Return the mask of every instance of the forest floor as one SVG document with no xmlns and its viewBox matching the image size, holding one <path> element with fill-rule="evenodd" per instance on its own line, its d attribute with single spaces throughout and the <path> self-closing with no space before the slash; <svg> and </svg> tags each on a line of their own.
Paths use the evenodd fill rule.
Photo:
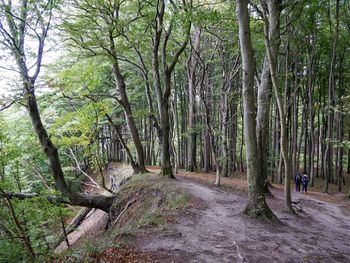
<svg viewBox="0 0 350 263">
<path fill-rule="evenodd" d="M 283 191 L 279 185 L 271 188 L 273 196 L 267 198 L 268 204 L 280 220 L 281 224 L 264 222 L 248 218 L 241 214 L 247 199 L 246 184 L 245 180 L 238 178 L 233 179 L 223 178 L 222 182 L 223 186 L 219 188 L 213 186 L 214 177 L 210 174 L 189 173 L 181 170 L 177 175 L 177 180 L 173 181 L 176 186 L 185 190 L 192 198 L 193 204 L 178 212 L 176 219 L 161 226 L 151 226 L 141 228 L 137 231 L 118 236 L 116 242 L 126 243 L 133 248 L 131 253 L 142 255 L 134 260 L 126 261 L 119 261 L 112 257 L 107 262 L 265 262 L 350 262 L 350 203 L 343 194 L 329 195 L 313 192 L 306 194 L 292 192 L 293 200 L 297 214 L 292 214 L 284 211 Z M 151 173 L 156 173 L 160 170 L 155 167 L 149 167 Z M 94 221 L 94 214 L 87 219 Z M 101 254 L 110 253 L 110 248 Z M 93 226 L 91 232 L 98 231 Z M 95 221 L 101 221 L 96 216 Z"/>
</svg>

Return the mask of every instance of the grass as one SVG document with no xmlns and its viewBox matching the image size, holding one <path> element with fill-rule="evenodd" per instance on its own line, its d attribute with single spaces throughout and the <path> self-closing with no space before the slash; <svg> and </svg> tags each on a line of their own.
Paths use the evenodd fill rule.
<svg viewBox="0 0 350 263">
<path fill-rule="evenodd" d="M 164 224 L 165 222 L 164 218 L 160 210 L 158 209 L 155 210 L 145 214 L 138 222 L 138 227 L 155 226 L 160 226 Z"/>
<path fill-rule="evenodd" d="M 131 232 L 140 228 L 147 227 L 158 227 L 163 228 L 166 223 L 172 221 L 171 218 L 182 209 L 184 209 L 190 202 L 190 195 L 183 190 L 179 188 L 174 180 L 148 173 L 135 176 L 121 189 L 117 203 L 113 206 L 113 217 L 116 218 L 122 213 L 118 221 L 116 226 L 114 226 L 115 230 L 120 234 L 124 231 Z M 125 208 L 132 199 L 133 203 L 125 210 Z"/>
<path fill-rule="evenodd" d="M 184 208 L 188 205 L 190 201 L 190 197 L 189 193 L 185 192 L 178 195 L 177 196 L 176 192 L 172 192 L 167 195 L 167 205 L 169 209 L 174 209 L 176 210 Z"/>
</svg>

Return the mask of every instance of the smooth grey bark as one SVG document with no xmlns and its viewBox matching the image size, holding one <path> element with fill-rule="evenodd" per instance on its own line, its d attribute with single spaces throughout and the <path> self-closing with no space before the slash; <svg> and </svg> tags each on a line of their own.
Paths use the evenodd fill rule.
<svg viewBox="0 0 350 263">
<path fill-rule="evenodd" d="M 204 133 L 203 131 L 204 149 L 204 170 L 205 172 L 209 172 L 210 171 L 212 167 L 211 166 L 211 150 L 210 139 L 210 135 L 208 131 L 208 129 L 205 129 Z M 205 114 L 201 114 L 203 115 L 203 122 L 206 123 L 206 119 Z M 205 111 L 205 108 L 204 109 Z M 203 110 L 202 111 L 203 113 Z"/>
<path fill-rule="evenodd" d="M 263 67 L 261 75 L 261 81 L 258 87 L 257 102 L 258 100 L 257 115 L 257 124 L 256 128 L 257 138 L 258 154 L 260 161 L 260 166 L 261 174 L 265 177 L 265 181 L 267 181 L 267 174 L 268 174 L 267 170 L 268 164 L 267 166 L 268 156 L 268 146 L 269 130 L 265 127 L 268 127 L 269 121 L 270 96 L 271 90 L 271 80 L 268 59 L 265 55 Z"/>
<path fill-rule="evenodd" d="M 308 86 L 307 84 L 308 92 L 307 94 L 308 98 L 308 103 L 309 119 L 310 123 L 309 140 L 309 149 L 308 172 L 310 180 L 310 185 L 314 187 L 314 165 L 315 143 L 315 138 L 314 129 L 315 131 L 314 122 L 314 116 L 315 116 L 313 108 L 313 84 L 314 68 L 313 66 L 315 57 L 314 50 L 312 50 L 312 54 L 310 55 L 310 59 L 308 69 Z"/>
<path fill-rule="evenodd" d="M 293 100 L 292 121 L 292 129 L 291 133 L 292 141 L 292 153 L 291 151 L 292 159 L 292 174 L 295 175 L 299 171 L 298 152 L 298 128 L 299 124 L 298 119 L 298 112 L 299 98 L 298 87 L 297 66 L 295 66 L 294 69 L 294 88 L 292 102 Z M 287 70 L 288 69 L 289 53 L 289 41 L 291 38 L 291 33 L 287 33 L 289 34 L 288 43 L 286 49 L 286 64 L 285 69 Z M 288 81 L 288 75 L 285 76 L 286 82 Z"/>
<path fill-rule="evenodd" d="M 269 126 L 269 114 L 271 95 L 271 84 L 272 86 L 271 78 L 268 55 L 267 56 L 267 50 L 264 59 L 263 67 L 261 75 L 261 81 L 258 87 L 257 102 L 258 100 L 257 111 L 257 125 L 256 129 L 257 137 L 258 149 L 258 153 L 260 161 L 262 175 L 265 176 L 266 191 L 268 191 L 267 185 L 268 177 L 268 173 L 267 166 L 268 168 L 269 148 L 269 144 L 268 140 L 269 136 L 269 129 L 265 128 Z M 268 36 L 272 43 L 271 47 L 273 52 L 273 54 L 277 54 L 279 47 L 279 42 L 280 32 L 279 28 L 280 20 L 280 1 L 263 0 L 263 4 L 267 6 L 268 13 L 269 11 L 268 21 L 269 25 L 275 25 L 268 28 Z"/>
<path fill-rule="evenodd" d="M 247 169 L 248 191 L 248 201 L 244 211 L 245 214 L 254 217 L 259 217 L 271 219 L 276 218 L 268 206 L 265 199 L 265 190 L 264 186 L 265 180 L 264 176 L 262 176 L 260 168 L 260 162 L 258 154 L 258 150 L 256 132 L 256 113 L 254 95 L 254 64 L 253 51 L 250 34 L 250 20 L 248 10 L 248 0 L 237 0 L 236 10 L 239 28 L 239 38 L 241 50 L 242 63 L 243 93 L 242 91 L 244 114 L 244 138 L 246 146 Z"/>
<path fill-rule="evenodd" d="M 233 174 L 237 169 L 237 153 L 236 155 L 237 147 L 237 125 L 238 127 L 237 121 L 238 119 L 237 114 L 238 116 L 237 108 L 237 104 L 236 102 L 231 100 L 230 116 L 232 123 L 232 124 L 229 131 L 230 137 L 229 143 L 230 155 L 230 159 L 229 166 L 230 176 L 234 175 Z"/>
<path fill-rule="evenodd" d="M 141 142 L 138 130 L 136 126 L 131 107 L 126 91 L 126 86 L 124 78 L 120 70 L 117 57 L 115 54 L 114 58 L 114 62 L 112 67 L 113 71 L 113 75 L 115 79 L 117 88 L 119 92 L 120 98 L 118 101 L 122 107 L 124 111 L 126 120 L 131 134 L 131 137 L 135 146 L 136 151 L 137 155 L 137 164 L 139 172 L 147 172 L 144 161 L 145 159 L 143 146 Z M 112 37 L 109 41 L 113 41 L 112 48 L 111 48 L 115 53 L 114 41 Z"/>
<path fill-rule="evenodd" d="M 171 77 L 180 56 L 184 51 L 188 44 L 191 25 L 189 22 L 188 28 L 185 29 L 185 38 L 175 53 L 169 65 L 167 61 L 168 54 L 167 47 L 172 32 L 173 24 L 173 20 L 170 24 L 168 28 L 165 28 L 166 24 L 164 23 L 165 7 L 166 4 L 164 0 L 158 0 L 157 4 L 156 17 L 154 27 L 154 33 L 152 51 L 152 62 L 154 83 L 160 120 L 161 138 L 160 152 L 161 158 L 161 174 L 170 178 L 174 178 L 171 161 L 170 152 L 170 129 L 169 100 L 171 93 Z M 161 73 L 160 58 L 159 54 L 161 48 L 162 74 Z M 162 80 L 161 75 L 162 75 L 164 84 L 162 86 Z M 186 8 L 185 13 L 190 11 Z"/>
<path fill-rule="evenodd" d="M 223 51 L 221 54 L 222 74 L 223 82 L 220 91 L 220 110 L 219 114 L 220 128 L 220 147 L 220 158 L 221 176 L 228 177 L 229 171 L 229 165 L 231 156 L 231 152 L 229 150 L 229 143 L 228 126 L 229 124 L 233 125 L 229 119 L 230 107 L 230 96 L 232 92 L 233 84 L 233 79 L 237 76 L 240 71 L 241 66 L 240 61 L 240 57 L 237 55 L 235 61 L 227 62 L 225 58 L 227 55 L 225 51 L 226 47 L 223 47 Z"/>
<path fill-rule="evenodd" d="M 220 129 L 221 135 L 220 133 L 221 141 L 221 161 L 220 159 L 221 165 L 221 176 L 226 177 L 228 176 L 228 164 L 229 160 L 228 139 L 227 132 L 228 128 L 228 124 L 229 110 L 228 105 L 228 93 L 230 92 L 230 88 L 228 87 L 224 87 L 227 85 L 223 85 L 220 94 Z"/>
<path fill-rule="evenodd" d="M 218 151 L 216 146 L 217 144 L 217 139 L 216 139 L 214 130 L 212 124 L 212 106 L 210 98 L 212 97 L 207 95 L 212 93 L 212 91 L 210 83 L 207 83 L 207 85 L 201 85 L 200 88 L 200 93 L 204 108 L 204 116 L 206 128 L 206 130 L 208 134 L 209 143 L 213 161 L 214 161 L 216 177 L 215 175 L 215 184 L 216 186 L 220 186 L 221 182 L 221 175 L 220 177 L 221 168 L 219 160 L 219 156 Z M 204 86 L 208 87 L 208 90 L 204 90 Z M 206 78 L 206 81 L 209 82 L 209 78 Z M 205 74 L 204 72 L 203 75 Z"/>
<path fill-rule="evenodd" d="M 341 192 L 342 190 L 342 183 L 344 175 L 343 174 L 343 147 L 338 147 L 337 152 L 337 178 L 338 188 L 338 192 Z M 340 112 L 337 117 L 337 140 L 340 142 L 344 141 L 343 140 L 343 114 Z"/>
<path fill-rule="evenodd" d="M 189 132 L 188 139 L 188 159 L 187 170 L 191 171 L 195 171 L 197 168 L 196 143 L 197 136 L 196 127 L 196 77 L 197 59 L 197 55 L 200 50 L 201 30 L 195 26 L 194 31 L 194 43 L 191 50 L 187 65 L 187 71 L 189 90 L 189 103 L 188 124 L 188 128 Z"/>
<path fill-rule="evenodd" d="M 283 157 L 284 163 L 284 172 L 285 178 L 284 191 L 286 208 L 291 211 L 293 211 L 292 204 L 290 186 L 291 188 L 292 166 L 290 155 L 290 152 L 288 152 L 288 144 L 287 121 L 286 117 L 287 109 L 286 100 L 287 88 L 285 88 L 285 94 L 284 98 L 280 95 L 278 86 L 277 73 L 278 45 L 274 39 L 270 39 L 269 31 L 274 29 L 269 28 L 279 27 L 279 23 L 275 24 L 270 24 L 268 17 L 272 15 L 277 15 L 276 13 L 277 11 L 279 17 L 280 5 L 281 1 L 268 0 L 268 6 L 273 4 L 273 7 L 264 8 L 263 12 L 264 24 L 264 31 L 265 45 L 268 57 L 269 64 L 272 83 L 277 103 L 280 120 L 281 130 L 280 135 L 280 139 L 281 153 Z M 271 14 L 270 12 L 274 12 Z"/>
<path fill-rule="evenodd" d="M 333 133 L 334 115 L 333 110 L 335 106 L 335 89 L 334 70 L 336 62 L 337 49 L 339 34 L 339 10 L 340 0 L 336 0 L 336 29 L 331 36 L 330 42 L 331 44 L 330 51 L 331 49 L 331 58 L 329 71 L 328 86 L 328 104 L 327 124 L 326 147 L 324 155 L 324 173 L 325 177 L 324 192 L 328 192 L 329 182 L 330 178 L 332 178 L 333 172 L 333 148 L 332 143 L 333 137 Z M 330 31 L 332 32 L 332 23 L 331 19 L 330 10 L 328 10 L 328 15 Z"/>
</svg>

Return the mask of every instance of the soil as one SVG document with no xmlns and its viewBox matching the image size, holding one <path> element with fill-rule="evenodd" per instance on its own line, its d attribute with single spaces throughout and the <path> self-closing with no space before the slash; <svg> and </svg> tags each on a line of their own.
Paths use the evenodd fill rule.
<svg viewBox="0 0 350 263">
<path fill-rule="evenodd" d="M 350 262 L 350 203 L 341 194 L 332 196 L 331 201 L 327 201 L 327 195 L 316 193 L 292 193 L 296 214 L 284 212 L 283 190 L 278 186 L 271 189 L 273 196 L 267 198 L 267 203 L 282 223 L 263 222 L 246 217 L 241 213 L 247 200 L 247 193 L 241 189 L 245 186 L 244 180 L 238 180 L 234 183 L 225 178 L 223 187 L 219 188 L 213 186 L 209 179 L 214 177 L 206 175 L 202 177 L 197 174 L 181 172 L 173 182 L 191 195 L 192 205 L 179 213 L 175 220 L 170 220 L 164 227 L 149 227 L 133 233 L 129 236 L 117 237 L 115 241 L 120 242 L 127 239 L 129 244 L 135 247 L 135 253 L 146 253 L 151 256 L 154 262 L 266 262 Z M 101 222 L 95 211 L 86 221 Z M 72 234 L 81 237 L 88 232 L 81 232 L 80 228 Z M 101 223 L 98 227 L 91 227 L 88 234 L 102 227 Z M 157 172 L 157 168 L 148 168 L 153 172 Z M 232 187 L 228 184 L 233 184 L 238 187 Z M 105 262 L 119 262 L 106 260 Z M 138 260 L 131 262 L 143 262 Z"/>
<path fill-rule="evenodd" d="M 293 201 L 298 214 L 283 213 L 283 192 L 279 189 L 271 189 L 273 196 L 267 199 L 269 206 L 281 221 L 281 224 L 262 222 L 245 217 L 241 214 L 247 199 L 246 193 L 242 192 L 236 193 L 229 189 L 218 189 L 188 178 L 178 176 L 177 182 L 193 196 L 202 200 L 205 208 L 192 208 L 173 224 L 168 225 L 164 234 L 151 233 L 138 240 L 138 247 L 142 250 L 151 252 L 159 262 L 311 262 L 350 262 L 350 225 L 348 205 L 348 201 L 344 200 L 341 204 L 331 204 L 302 193 L 293 193 Z"/>
</svg>

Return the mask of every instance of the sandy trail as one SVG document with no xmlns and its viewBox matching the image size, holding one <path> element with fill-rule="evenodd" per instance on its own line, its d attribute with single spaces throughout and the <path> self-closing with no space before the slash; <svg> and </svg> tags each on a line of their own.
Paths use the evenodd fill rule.
<svg viewBox="0 0 350 263">
<path fill-rule="evenodd" d="M 160 262 L 307 262 L 350 262 L 350 223 L 349 216 L 343 210 L 341 205 L 329 204 L 300 193 L 294 193 L 293 201 L 297 201 L 300 209 L 299 216 L 283 213 L 283 191 L 276 189 L 271 190 L 276 198 L 268 198 L 268 202 L 273 211 L 284 224 L 283 225 L 263 223 L 243 217 L 240 213 L 246 202 L 246 197 L 244 193 L 240 194 L 235 193 L 230 190 L 215 189 L 181 177 L 177 182 L 192 195 L 202 200 L 206 207 L 202 209 L 192 208 L 188 215 L 183 217 L 176 223 L 168 226 L 165 234 L 157 235 L 156 239 L 149 236 L 149 240 L 140 240 L 139 245 L 142 250 L 152 251 Z"/>
</svg>

